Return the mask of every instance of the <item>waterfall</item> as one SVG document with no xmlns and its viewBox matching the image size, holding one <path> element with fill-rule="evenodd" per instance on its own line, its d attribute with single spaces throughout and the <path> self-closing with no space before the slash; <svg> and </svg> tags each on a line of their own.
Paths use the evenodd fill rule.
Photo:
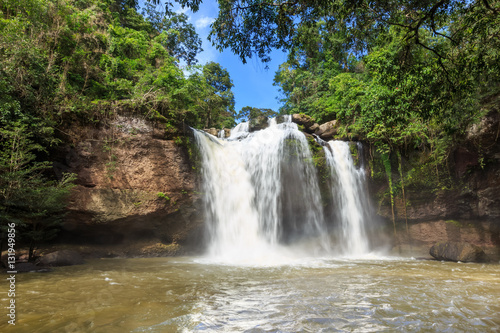
<svg viewBox="0 0 500 333">
<path fill-rule="evenodd" d="M 348 143 L 341 141 L 329 141 L 327 146 L 324 147 L 327 162 L 330 168 L 331 176 L 333 183 L 331 187 L 332 193 L 337 209 L 337 216 L 340 221 L 341 227 L 341 239 L 340 243 L 344 254 L 357 256 L 356 255 L 368 254 L 369 250 L 368 238 L 366 234 L 365 225 L 367 219 L 366 214 L 370 209 L 369 199 L 366 197 L 365 182 L 365 176 L 364 169 L 355 167 Z"/>
<path fill-rule="evenodd" d="M 217 138 L 204 132 L 194 131 L 202 161 L 202 185 L 209 241 L 208 256 L 227 262 L 240 262 L 248 258 L 252 260 L 269 257 L 286 249 L 300 249 L 308 255 L 326 254 L 333 249 L 327 227 L 332 221 L 325 216 L 317 174 L 306 137 L 291 120 L 291 116 L 284 116 L 284 122 L 278 124 L 276 119 L 270 119 L 267 129 L 251 132 L 248 123 L 241 123 L 232 130 L 229 139 Z M 331 189 L 342 231 L 341 237 L 343 254 L 362 254 L 368 252 L 364 222 L 362 186 L 364 175 L 362 169 L 355 169 L 347 143 L 331 141 L 325 153 L 333 181 Z"/>
</svg>

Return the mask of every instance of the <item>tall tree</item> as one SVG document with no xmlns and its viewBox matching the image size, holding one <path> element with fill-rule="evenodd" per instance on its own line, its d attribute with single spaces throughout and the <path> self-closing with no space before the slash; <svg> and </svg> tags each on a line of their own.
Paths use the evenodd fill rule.
<svg viewBox="0 0 500 333">
<path fill-rule="evenodd" d="M 220 64 L 213 62 L 208 62 L 203 68 L 203 75 L 208 86 L 207 93 L 204 99 L 204 113 L 206 118 L 205 127 L 209 128 L 215 125 L 222 125 L 226 127 L 232 127 L 234 123 L 234 103 L 234 96 L 231 88 L 234 86 L 227 70 L 221 67 Z"/>
<path fill-rule="evenodd" d="M 196 55 L 204 49 L 201 48 L 202 42 L 195 30 L 194 26 L 188 20 L 187 14 L 181 13 L 180 14 L 170 11 L 168 4 L 166 10 L 159 9 L 158 6 L 151 3 L 146 3 L 143 12 L 145 16 L 152 25 L 156 33 L 161 35 L 158 39 L 172 57 L 185 61 L 189 66 L 197 63 Z"/>
</svg>

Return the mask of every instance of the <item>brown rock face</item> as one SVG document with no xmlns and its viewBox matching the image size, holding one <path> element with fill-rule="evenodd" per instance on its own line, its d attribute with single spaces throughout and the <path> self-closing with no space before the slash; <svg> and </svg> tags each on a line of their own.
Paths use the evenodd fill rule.
<svg viewBox="0 0 500 333">
<path fill-rule="evenodd" d="M 450 242 L 440 242 L 431 247 L 430 252 L 431 256 L 439 260 L 455 261 L 470 262 L 481 262 L 485 260 L 485 254 L 481 248 L 477 246 L 468 243 Z"/>
<path fill-rule="evenodd" d="M 451 153 L 448 160 L 450 173 L 451 189 L 443 189 L 436 191 L 431 191 L 417 187 L 406 187 L 406 204 L 402 199 L 401 195 L 395 198 L 394 214 L 398 230 L 395 245 L 405 247 L 404 251 L 411 251 L 413 255 L 427 253 L 429 248 L 437 242 L 467 242 L 481 247 L 491 260 L 500 260 L 500 113 L 494 111 L 485 116 L 478 124 L 471 126 L 463 139 Z M 392 210 L 389 200 L 379 200 L 378 214 L 388 221 L 392 220 Z M 381 186 L 374 181 L 374 192 L 379 191 L 388 185 Z M 418 156 L 412 157 L 418 167 Z M 393 171 L 394 179 L 399 179 L 398 174 Z M 403 159 L 403 165 L 411 161 Z M 394 171 L 398 165 L 393 164 Z M 407 220 L 408 230 L 405 226 Z"/>
<path fill-rule="evenodd" d="M 186 147 L 178 143 L 161 139 L 156 136 L 150 124 L 139 121 L 142 126 L 138 128 L 136 119 L 120 117 L 120 122 L 115 122 L 108 129 L 89 129 L 86 137 L 72 147 L 68 146 L 62 154 L 62 160 L 56 165 L 61 172 L 73 172 L 78 175 L 77 186 L 73 192 L 62 231 L 59 237 L 59 242 L 99 247 L 111 247 L 113 255 L 140 255 L 144 252 L 143 247 L 153 244 L 178 244 L 194 247 L 199 245 L 202 226 L 202 221 L 198 194 L 196 190 L 196 171 L 190 162 Z M 183 247 L 174 247 L 182 251 Z"/>
<path fill-rule="evenodd" d="M 217 137 L 218 136 L 218 132 L 216 128 L 210 128 L 208 129 L 204 129 L 204 131 L 212 135 Z"/>
<path fill-rule="evenodd" d="M 292 117 L 292 122 L 296 123 L 296 124 L 304 126 L 306 128 L 313 126 L 315 123 L 314 119 L 311 117 L 307 115 L 303 114 L 293 114 Z"/>
</svg>

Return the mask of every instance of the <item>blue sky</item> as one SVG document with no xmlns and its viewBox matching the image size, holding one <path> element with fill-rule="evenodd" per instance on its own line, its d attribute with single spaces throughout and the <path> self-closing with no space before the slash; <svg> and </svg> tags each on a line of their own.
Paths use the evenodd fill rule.
<svg viewBox="0 0 500 333">
<path fill-rule="evenodd" d="M 200 65 L 211 61 L 218 62 L 223 67 L 227 69 L 234 84 L 233 91 L 235 98 L 235 110 L 238 112 L 242 107 L 249 106 L 261 108 L 270 108 L 277 111 L 281 105 L 277 99 L 279 95 L 278 87 L 273 86 L 274 75 L 280 64 L 286 61 L 286 54 L 279 51 L 275 51 L 271 54 L 272 62 L 264 64 L 256 57 L 247 60 L 247 64 L 242 64 L 241 60 L 229 50 L 225 50 L 220 53 L 207 39 L 210 29 L 210 25 L 217 16 L 218 12 L 217 0 L 203 0 L 198 12 L 194 13 L 189 10 L 180 8 L 178 4 L 173 8 L 177 11 L 185 13 L 189 18 L 189 22 L 194 25 L 198 34 L 203 42 L 202 47 L 204 51 L 197 56 Z M 266 65 L 270 68 L 265 70 Z"/>
</svg>

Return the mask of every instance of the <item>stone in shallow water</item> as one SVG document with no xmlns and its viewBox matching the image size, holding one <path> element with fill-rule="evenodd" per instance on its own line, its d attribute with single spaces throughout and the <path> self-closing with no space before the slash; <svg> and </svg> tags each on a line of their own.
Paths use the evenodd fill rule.
<svg viewBox="0 0 500 333">
<path fill-rule="evenodd" d="M 78 252 L 69 250 L 62 250 L 60 251 L 56 251 L 43 256 L 40 260 L 40 264 L 44 266 L 65 266 L 83 264 L 84 260 Z"/>
<path fill-rule="evenodd" d="M 439 260 L 455 261 L 470 262 L 480 262 L 485 260 L 486 256 L 483 250 L 478 246 L 469 243 L 461 242 L 439 242 L 432 246 L 430 250 L 430 255 Z"/>
</svg>

